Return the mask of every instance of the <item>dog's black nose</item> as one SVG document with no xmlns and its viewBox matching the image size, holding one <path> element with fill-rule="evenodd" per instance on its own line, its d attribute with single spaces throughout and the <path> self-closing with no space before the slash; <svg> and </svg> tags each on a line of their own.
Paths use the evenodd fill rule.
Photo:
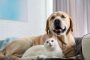
<svg viewBox="0 0 90 60">
<path fill-rule="evenodd" d="M 60 25 L 61 25 L 60 21 L 61 20 L 57 19 L 54 21 L 54 25 L 55 29 L 61 29 Z"/>
</svg>

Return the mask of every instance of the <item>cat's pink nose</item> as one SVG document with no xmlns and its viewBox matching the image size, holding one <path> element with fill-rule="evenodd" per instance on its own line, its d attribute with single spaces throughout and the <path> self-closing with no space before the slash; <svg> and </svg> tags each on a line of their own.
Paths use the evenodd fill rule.
<svg viewBox="0 0 90 60">
<path fill-rule="evenodd" d="M 50 48 L 52 46 L 50 42 L 49 44 Z"/>
</svg>

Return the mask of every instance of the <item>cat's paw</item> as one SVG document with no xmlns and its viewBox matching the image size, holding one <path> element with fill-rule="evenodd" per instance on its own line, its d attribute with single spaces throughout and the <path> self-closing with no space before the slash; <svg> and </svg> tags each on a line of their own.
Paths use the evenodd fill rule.
<svg viewBox="0 0 90 60">
<path fill-rule="evenodd" d="M 42 58 L 46 58 L 48 57 L 44 55 L 40 55 L 36 58 L 40 59 Z"/>
</svg>

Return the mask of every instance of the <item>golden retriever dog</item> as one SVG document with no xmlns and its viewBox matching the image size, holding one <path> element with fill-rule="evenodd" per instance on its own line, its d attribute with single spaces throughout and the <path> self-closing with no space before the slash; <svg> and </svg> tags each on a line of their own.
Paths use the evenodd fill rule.
<svg viewBox="0 0 90 60">
<path fill-rule="evenodd" d="M 60 41 L 61 39 L 64 44 L 62 46 L 65 57 L 70 57 L 75 56 L 75 41 L 73 35 L 72 31 L 73 33 L 73 25 L 72 20 L 70 16 L 64 12 L 60 11 L 58 11 L 53 13 L 52 12 L 51 16 L 49 16 L 48 20 L 47 18 L 47 22 L 46 26 L 47 24 L 46 28 L 47 34 L 51 35 L 49 34 L 53 35 L 52 34 L 56 35 L 59 39 Z"/>
<path fill-rule="evenodd" d="M 42 35 L 34 37 L 30 37 L 26 38 L 18 39 L 9 44 L 4 50 L 4 54 L 7 56 L 9 56 L 13 55 L 19 57 L 17 56 L 21 57 L 24 52 L 30 47 L 34 45 L 37 45 L 44 44 L 44 42 L 46 39 L 47 38 L 53 36 L 53 35 L 57 37 L 58 38 L 58 42 L 63 44 L 60 44 L 61 48 L 62 47 L 63 52 L 66 58 L 67 57 L 71 57 L 75 56 L 75 49 L 74 51 L 75 42 L 74 38 L 72 34 L 73 30 L 73 25 L 72 20 L 70 16 L 64 12 L 60 11 L 58 11 L 53 13 L 48 17 L 46 24 L 46 33 Z"/>
</svg>

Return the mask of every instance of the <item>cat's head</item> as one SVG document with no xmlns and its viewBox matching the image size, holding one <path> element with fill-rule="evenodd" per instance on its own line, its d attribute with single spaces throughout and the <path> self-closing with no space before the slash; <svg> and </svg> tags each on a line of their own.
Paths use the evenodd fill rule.
<svg viewBox="0 0 90 60">
<path fill-rule="evenodd" d="M 50 38 L 48 38 L 44 43 L 45 48 L 49 50 L 53 50 L 57 48 L 57 46 L 59 46 L 57 41 L 58 40 L 52 37 Z"/>
</svg>

